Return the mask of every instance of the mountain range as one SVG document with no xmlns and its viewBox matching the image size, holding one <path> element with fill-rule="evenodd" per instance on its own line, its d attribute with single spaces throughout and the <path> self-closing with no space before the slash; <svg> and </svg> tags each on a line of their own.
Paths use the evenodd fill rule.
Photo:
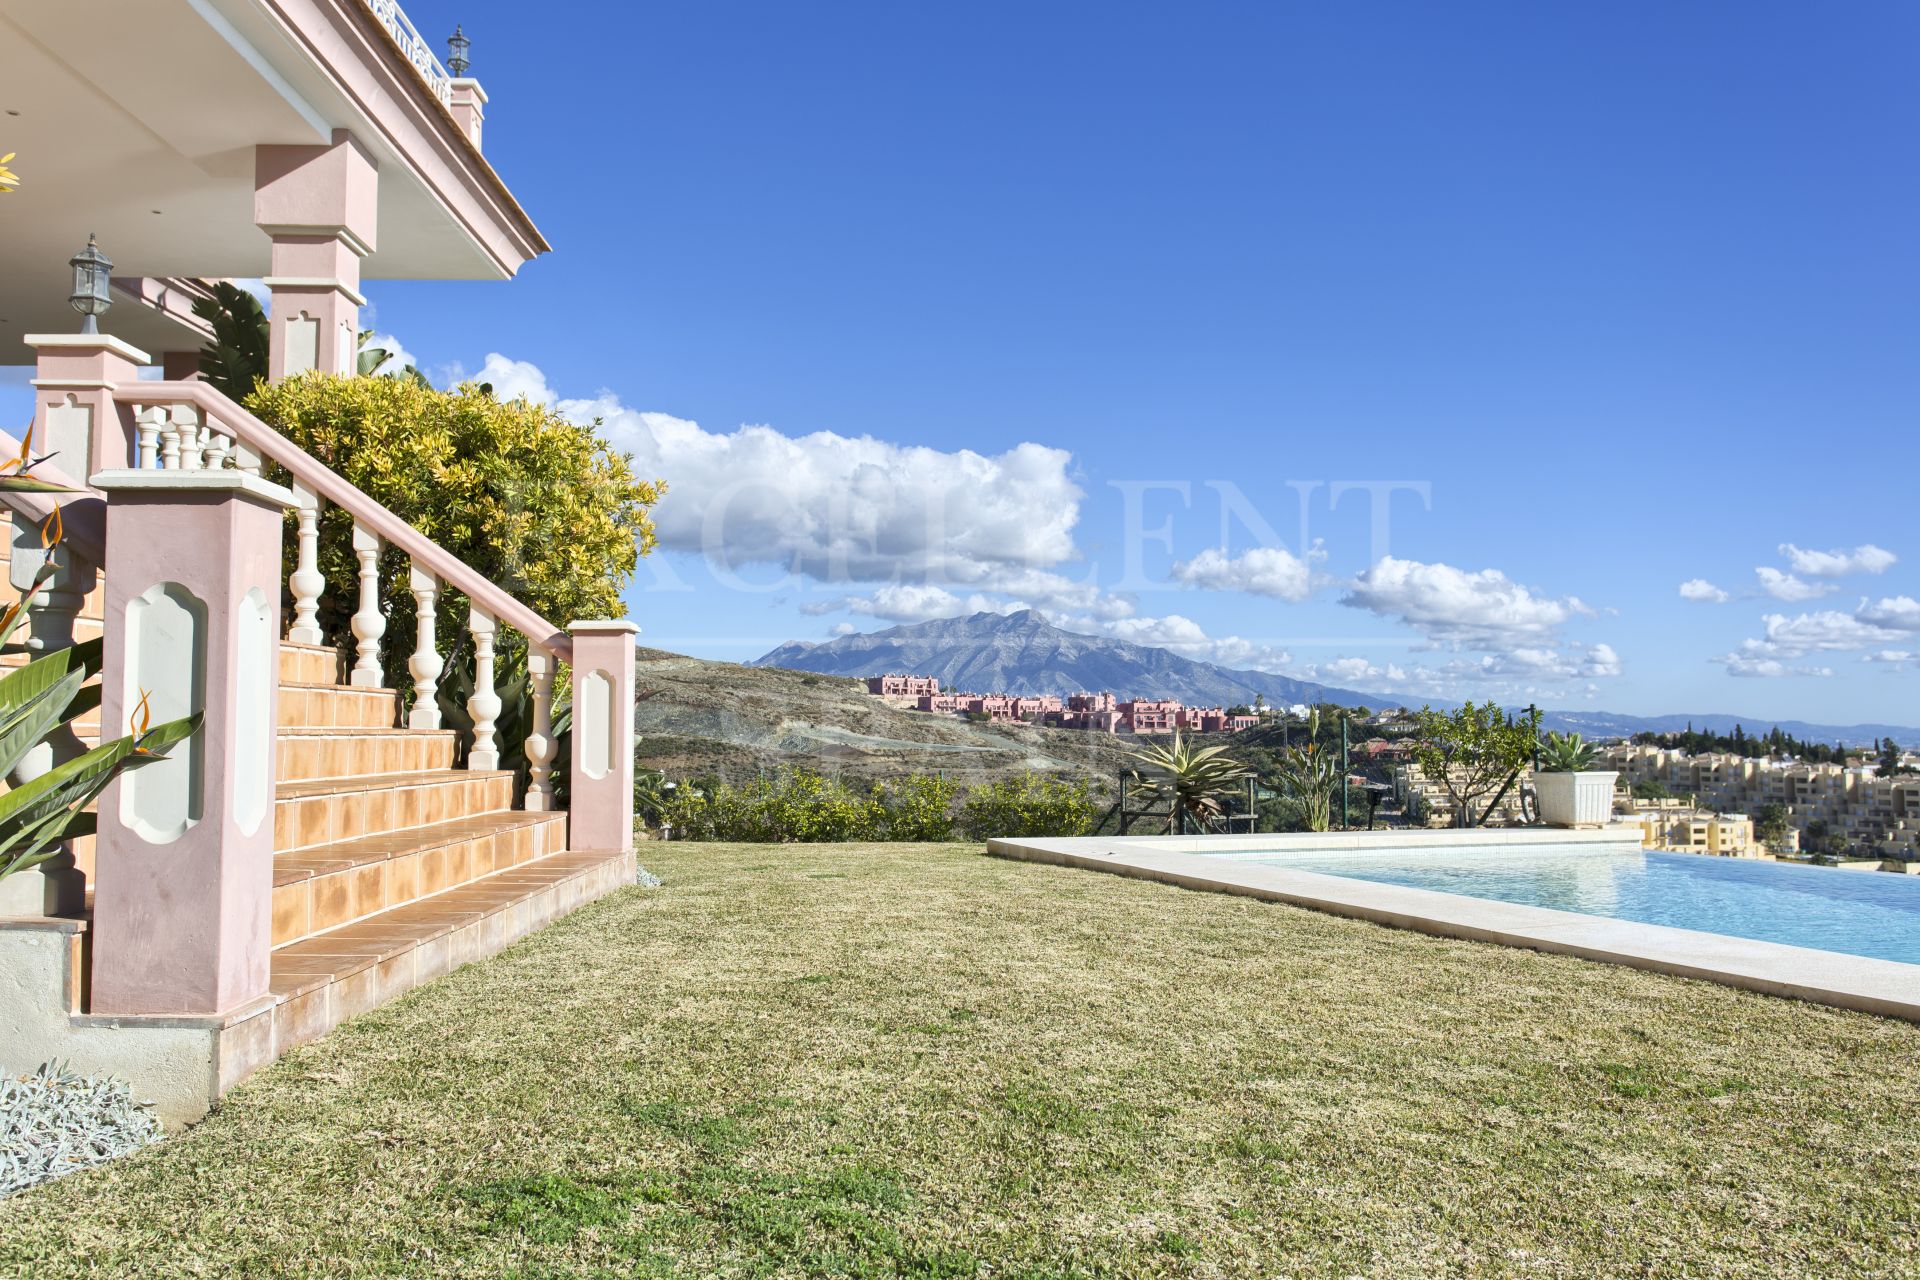
<svg viewBox="0 0 1920 1280">
<path fill-rule="evenodd" d="M 1122 697 L 1174 697 L 1189 705 L 1250 705 L 1258 695 L 1271 705 L 1324 702 L 1377 708 L 1408 703 L 1404 696 L 1332 687 L 1261 671 L 1228 668 L 1183 657 L 1164 648 L 1065 631 L 1030 610 L 1003 615 L 989 612 L 906 625 L 819 642 L 788 642 L 747 664 L 853 677 L 898 673 L 938 677 L 943 688 L 1036 695 L 1108 690 Z M 1776 727 L 1800 739 L 1865 744 L 1887 736 L 1908 745 L 1920 740 L 1920 728 L 1888 724 L 1832 725 L 1714 713 L 1638 716 L 1584 709 L 1545 712 L 1545 727 L 1597 737 L 1627 736 L 1637 732 L 1730 731 L 1738 724 L 1758 733 Z"/>
</svg>

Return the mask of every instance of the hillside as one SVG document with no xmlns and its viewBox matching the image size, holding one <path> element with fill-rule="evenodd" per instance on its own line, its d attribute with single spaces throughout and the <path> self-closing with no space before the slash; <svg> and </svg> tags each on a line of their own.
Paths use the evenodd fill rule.
<svg viewBox="0 0 1920 1280">
<path fill-rule="evenodd" d="M 806 672 L 709 661 L 643 648 L 636 659 L 640 764 L 678 778 L 712 773 L 732 782 L 797 766 L 862 782 L 920 772 L 938 772 L 966 785 L 1031 769 L 1110 782 L 1127 756 L 1128 740 L 1084 732 L 1012 725 L 985 725 L 893 707 L 867 694 L 861 682 Z"/>
<path fill-rule="evenodd" d="M 866 676 L 893 672 L 938 676 L 943 687 L 978 692 L 1063 695 L 1085 691 L 1110 691 L 1122 697 L 1172 697 L 1192 706 L 1248 704 L 1258 695 L 1273 705 L 1322 702 L 1376 706 L 1395 700 L 1254 670 L 1236 670 L 1186 658 L 1165 649 L 1065 631 L 1050 624 L 1034 611 L 1009 614 L 980 613 L 847 636 L 820 643 L 789 642 L 758 659 L 751 665 L 791 668 L 841 676 Z"/>
<path fill-rule="evenodd" d="M 1335 688 L 1260 671 L 1231 669 L 1183 657 L 1168 650 L 1061 630 L 1030 610 L 1008 615 L 985 613 L 908 625 L 816 643 L 788 642 L 751 663 L 849 677 L 897 673 L 936 676 L 944 689 L 1031 694 L 1111 691 L 1122 697 L 1173 697 L 1191 706 L 1250 704 L 1258 694 L 1273 706 L 1323 702 L 1349 706 L 1456 706 L 1442 699 Z M 1888 723 L 1841 725 L 1723 713 L 1642 716 L 1588 709 L 1544 711 L 1543 727 L 1561 732 L 1576 731 L 1591 737 L 1626 737 L 1642 731 L 1677 732 L 1691 724 L 1702 731 L 1729 732 L 1738 724 L 1759 734 L 1775 726 L 1802 739 L 1865 745 L 1887 736 L 1905 744 L 1920 743 L 1920 727 Z"/>
</svg>

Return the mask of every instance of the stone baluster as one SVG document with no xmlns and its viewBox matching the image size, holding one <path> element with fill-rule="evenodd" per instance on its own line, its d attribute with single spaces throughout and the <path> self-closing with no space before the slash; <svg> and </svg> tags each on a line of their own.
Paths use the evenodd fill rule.
<svg viewBox="0 0 1920 1280">
<path fill-rule="evenodd" d="M 155 469 L 161 465 L 159 451 L 161 434 L 167 429 L 169 417 L 167 409 L 162 406 L 137 406 L 135 417 L 135 427 L 137 447 L 136 466 L 141 469 Z"/>
<path fill-rule="evenodd" d="M 473 692 L 468 701 L 468 709 L 473 725 L 473 741 L 468 753 L 468 768 L 476 770 L 494 770 L 498 768 L 500 757 L 495 734 L 495 722 L 502 704 L 496 692 L 494 676 L 496 620 L 474 604 L 470 609 L 469 627 L 473 639 L 475 664 Z"/>
<path fill-rule="evenodd" d="M 177 434 L 179 466 L 184 470 L 195 471 L 204 469 L 205 428 L 196 407 L 189 404 L 180 404 L 172 407 L 169 412 Z"/>
<path fill-rule="evenodd" d="M 358 564 L 359 605 L 351 620 L 351 629 L 357 644 L 357 658 L 348 678 L 350 686 L 376 688 L 382 687 L 383 676 L 380 658 L 380 643 L 386 628 L 386 620 L 381 608 L 378 564 L 382 540 L 355 520 L 352 532 L 352 548 Z"/>
<path fill-rule="evenodd" d="M 232 454 L 235 468 L 243 473 L 255 476 L 261 475 L 262 457 L 258 450 L 236 438 L 233 442 Z"/>
<path fill-rule="evenodd" d="M 159 438 L 160 444 L 160 465 L 162 469 L 176 470 L 181 468 L 181 419 L 176 411 L 170 412 L 162 410 L 164 424 Z"/>
<path fill-rule="evenodd" d="M 529 765 L 529 783 L 524 807 L 529 811 L 549 811 L 554 808 L 551 775 L 558 744 L 552 729 L 552 703 L 555 668 L 554 657 L 529 645 L 527 660 L 532 706 L 531 731 L 525 743 L 525 752 Z"/>
<path fill-rule="evenodd" d="M 409 669 L 414 681 L 414 701 L 408 715 L 408 727 L 417 730 L 437 730 L 441 728 L 441 714 L 437 699 L 437 683 L 445 664 L 437 649 L 436 622 L 440 582 L 432 573 L 415 564 L 411 569 L 411 589 L 416 605 L 416 648 L 409 661 Z"/>
<path fill-rule="evenodd" d="M 205 456 L 205 465 L 207 470 L 225 470 L 231 443 L 228 437 L 214 430 L 210 423 L 205 432 L 206 445 Z"/>
<path fill-rule="evenodd" d="M 294 615 L 288 638 L 291 643 L 317 646 L 323 643 L 317 612 L 318 599 L 326 584 L 317 562 L 318 524 L 322 502 L 314 491 L 297 484 L 292 487 L 297 503 L 296 568 L 287 581 L 293 597 Z"/>
</svg>

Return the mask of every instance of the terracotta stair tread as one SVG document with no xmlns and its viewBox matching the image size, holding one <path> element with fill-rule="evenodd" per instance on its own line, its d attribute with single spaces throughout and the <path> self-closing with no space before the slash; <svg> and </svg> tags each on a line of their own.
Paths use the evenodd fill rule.
<svg viewBox="0 0 1920 1280">
<path fill-rule="evenodd" d="M 458 731 L 451 729 L 427 730 L 393 726 L 337 727 L 281 726 L 276 729 L 277 737 L 303 736 L 323 737 L 332 736 L 348 737 L 355 736 L 414 736 L 451 737 Z"/>
<path fill-rule="evenodd" d="M 290 884 L 322 875 L 527 826 L 566 821 L 564 812 L 509 810 L 362 837 L 358 839 L 276 854 L 274 861 L 274 885 Z"/>
<path fill-rule="evenodd" d="M 280 948 L 272 954 L 270 992 L 281 999 L 288 999 L 391 959 L 514 905 L 552 886 L 615 859 L 633 857 L 631 853 L 561 852 L 526 863 Z"/>
<path fill-rule="evenodd" d="M 375 695 L 396 696 L 398 691 L 392 688 L 348 685 L 335 682 L 305 682 L 282 679 L 277 682 L 280 688 L 307 691 L 323 691 L 362 695 Z"/>
<path fill-rule="evenodd" d="M 370 774 L 353 777 L 279 782 L 276 788 L 276 798 L 281 800 L 460 781 L 512 777 L 512 771 L 495 770 L 444 769 L 427 771 L 384 774 Z"/>
</svg>

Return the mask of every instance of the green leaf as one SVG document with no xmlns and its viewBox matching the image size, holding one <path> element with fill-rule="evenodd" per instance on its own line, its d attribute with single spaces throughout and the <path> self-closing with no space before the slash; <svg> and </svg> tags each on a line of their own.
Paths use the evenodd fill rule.
<svg viewBox="0 0 1920 1280">
<path fill-rule="evenodd" d="M 6 717 L 12 709 L 25 705 L 56 684 L 71 671 L 80 671 L 84 680 L 99 672 L 103 659 L 103 639 L 94 639 L 50 652 L 0 677 L 0 719 Z"/>
<path fill-rule="evenodd" d="M 203 714 L 197 714 L 156 727 L 137 742 L 130 736 L 104 743 L 18 788 L 0 795 L 0 854 L 14 854 L 20 843 L 42 832 L 48 815 L 88 805 L 122 772 L 154 762 L 200 727 Z"/>
<path fill-rule="evenodd" d="M 11 773 L 25 755 L 42 742 L 53 729 L 72 717 L 71 705 L 85 675 L 84 671 L 74 670 L 68 672 L 58 683 L 44 690 L 32 701 L 11 711 L 0 729 L 0 774 Z"/>
</svg>

